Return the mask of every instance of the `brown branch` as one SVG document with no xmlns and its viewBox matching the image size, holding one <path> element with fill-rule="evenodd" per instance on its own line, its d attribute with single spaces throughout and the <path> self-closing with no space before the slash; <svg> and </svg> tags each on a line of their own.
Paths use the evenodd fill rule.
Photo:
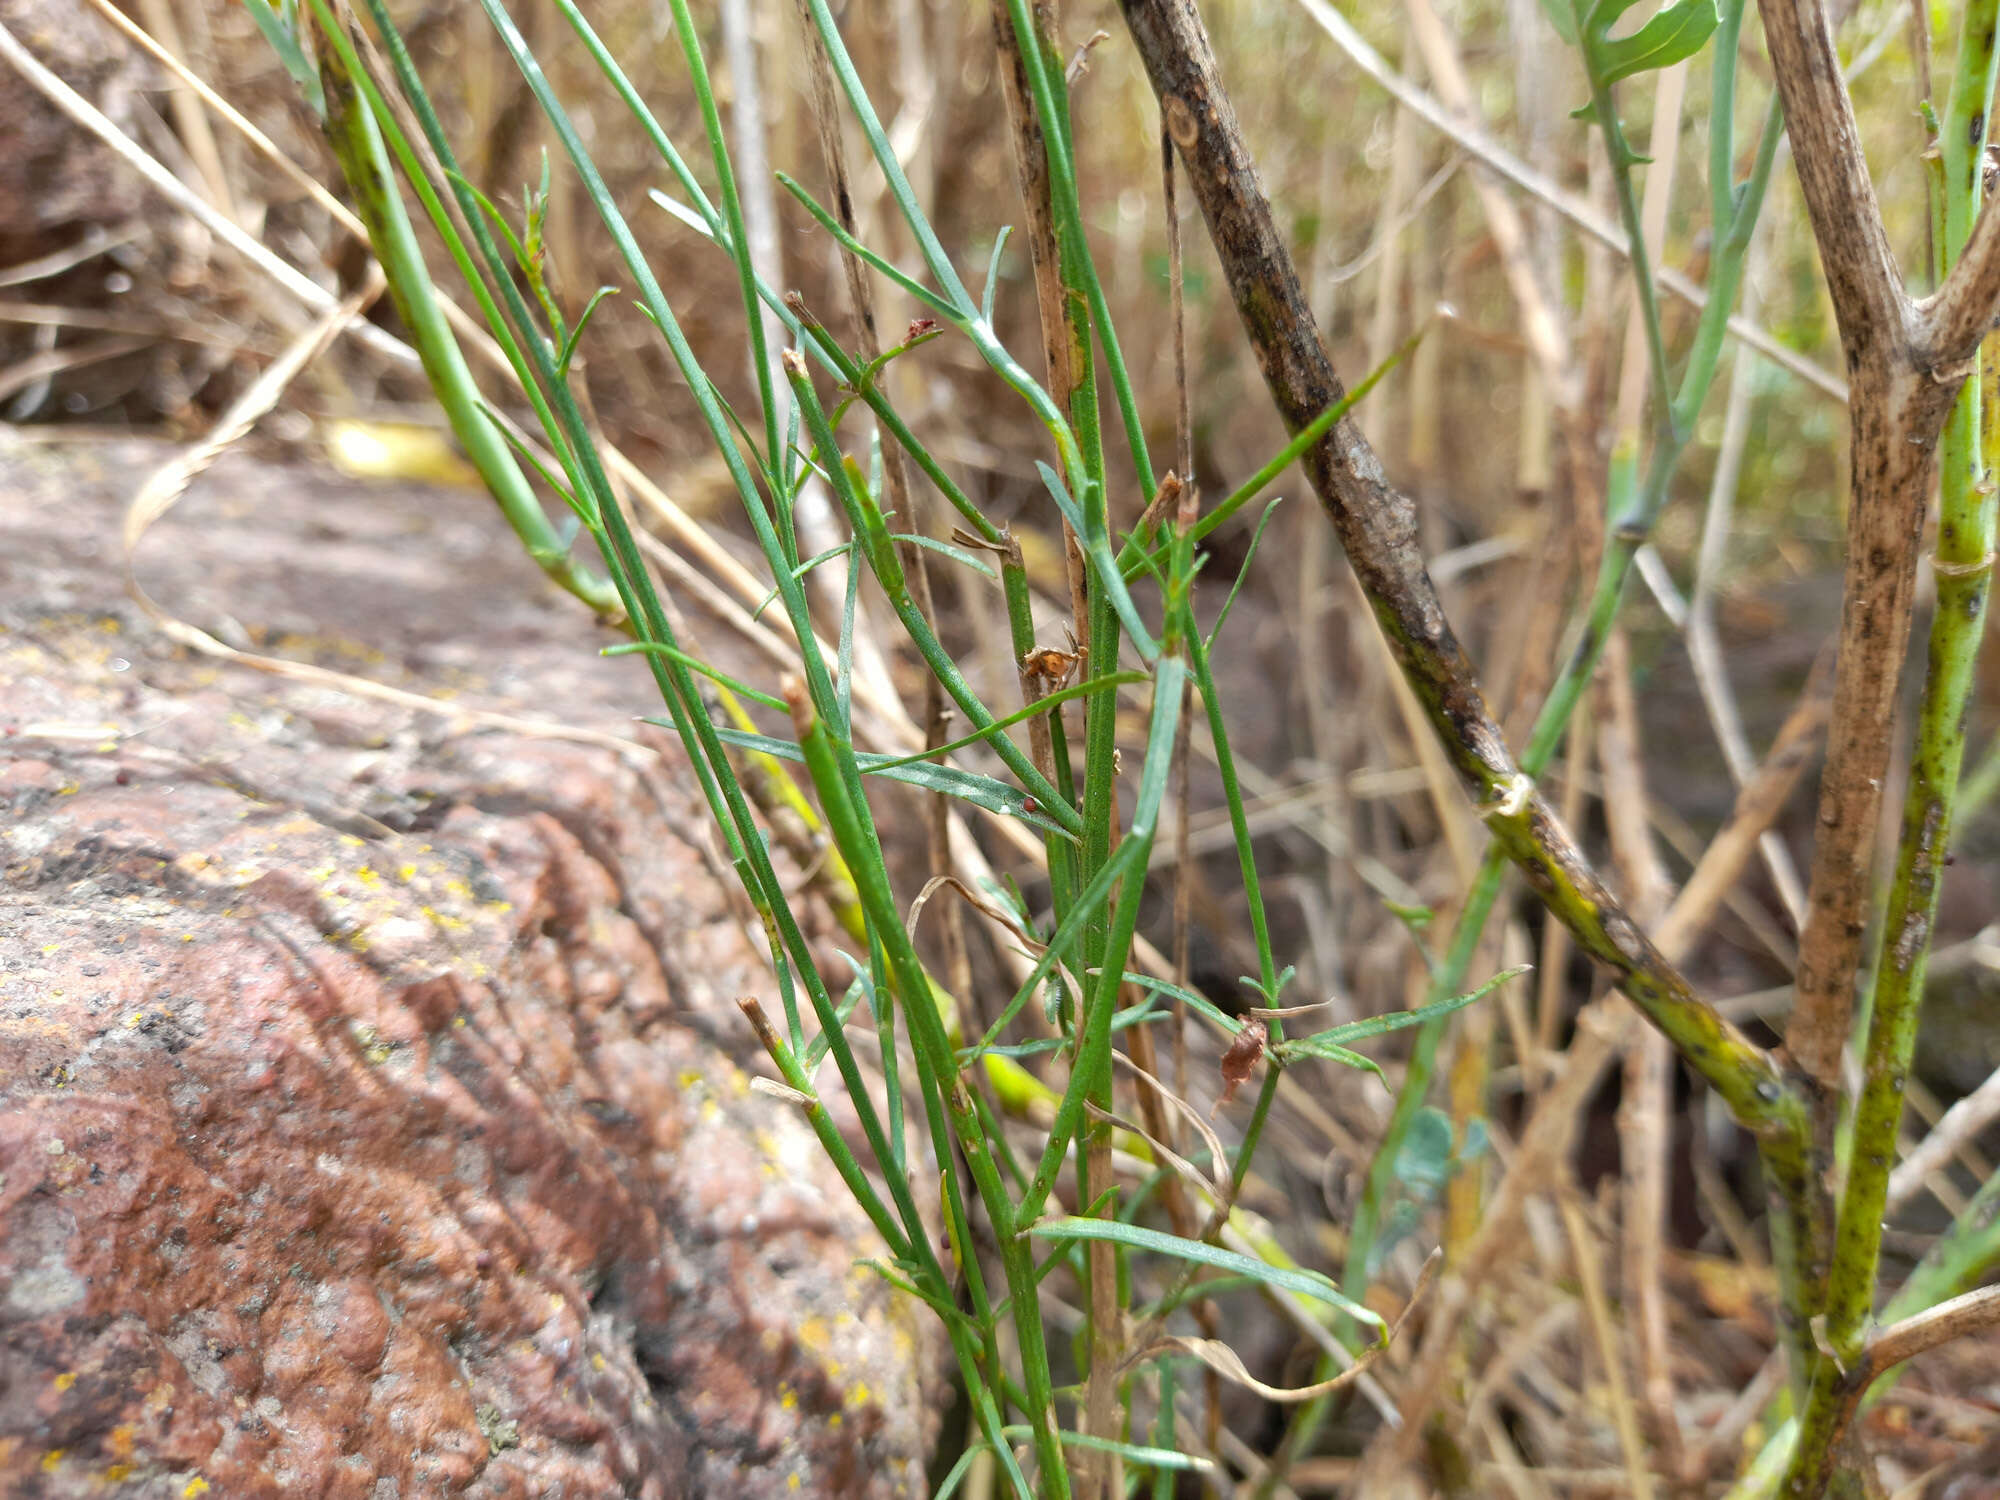
<svg viewBox="0 0 2000 1500">
<path fill-rule="evenodd" d="M 1376 453 L 1350 418 L 1301 458 L 1404 676 L 1491 831 L 1556 917 L 1575 933 L 1582 948 L 1619 975 L 1619 984 L 1748 1125 L 1783 1136 L 1790 1102 L 1772 1060 L 1702 1002 L 1620 907 L 1551 808 L 1517 767 L 1433 587 L 1418 549 L 1415 510 L 1412 501 L 1389 484 Z M 1295 431 L 1344 397 L 1219 75 L 1211 43 L 1191 0 L 1122 0 L 1124 15 L 1161 104 L 1275 405 Z"/>
<path fill-rule="evenodd" d="M 1991 1286 L 1971 1291 L 1902 1320 L 1879 1332 L 1868 1344 L 1862 1364 L 1870 1380 L 1894 1365 L 1957 1338 L 2000 1326 L 2000 1286 Z"/>
<path fill-rule="evenodd" d="M 1909 305 L 1885 229 L 1822 0 L 1760 0 L 1760 10 L 1796 165 L 1851 367 L 1888 344 L 1902 345 L 1907 339 Z"/>
<path fill-rule="evenodd" d="M 1927 312 L 1908 300 L 1891 254 L 1821 0 L 1759 0 L 1800 179 L 1834 303 L 1850 374 L 1852 484 L 1838 668 L 1794 1011 L 1785 1038 L 1790 1057 L 1818 1088 L 1821 1145 L 1829 1141 L 1842 1052 L 1849 1033 L 1853 980 L 1858 966 L 1878 818 L 1913 603 L 1917 553 L 1935 470 L 1935 440 L 1963 375 L 1932 358 L 1946 333 L 1956 339 L 1969 303 L 1992 278 L 1978 266 L 2000 257 L 1991 243 L 2000 231 L 1983 223 L 1981 259 Z"/>
<path fill-rule="evenodd" d="M 1961 375 L 1977 353 L 1978 344 L 2000 319 L 2000 213 L 1989 196 L 1958 259 L 1936 294 L 1918 305 L 1917 312 L 1921 325 L 1924 360 L 1932 369 Z"/>
</svg>

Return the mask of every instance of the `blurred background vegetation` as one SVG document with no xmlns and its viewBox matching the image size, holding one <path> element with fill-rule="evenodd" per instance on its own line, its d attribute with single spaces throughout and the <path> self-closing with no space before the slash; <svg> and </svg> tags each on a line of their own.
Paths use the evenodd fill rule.
<svg viewBox="0 0 2000 1500">
<path fill-rule="evenodd" d="M 1455 311 L 1370 398 L 1360 415 L 1397 481 L 1422 501 L 1424 551 L 1504 723 L 1518 736 L 1546 687 L 1568 607 L 1588 583 L 1626 339 L 1628 290 L 1617 265 L 1546 203 L 1521 194 L 1536 277 L 1565 314 L 1582 386 L 1572 420 L 1552 413 L 1461 144 L 1392 101 L 1321 24 L 1317 0 L 1209 0 L 1202 10 L 1338 368 L 1351 384 L 1446 303 Z M 1426 976 L 1405 924 L 1417 909 L 1450 910 L 1478 854 L 1477 831 L 1402 692 L 1310 492 L 1293 475 L 1223 652 L 1281 953 L 1299 965 L 1302 991 L 1368 1015 L 1417 1004 Z M 1760 755 L 1795 702 L 1835 622 L 1846 481 L 1845 407 L 1795 368 L 1746 355 L 1717 383 L 1626 611 L 1651 821 L 1669 879 L 1682 878 L 1736 797 L 1675 612 L 1702 574 L 1751 750 Z M 6 421 L 46 440 L 199 435 L 308 317 L 215 238 L 12 91 L 17 159 L 0 165 L 0 268 L 1 388 Z M 1021 211 L 986 9 L 942 0 L 875 0 L 848 5 L 840 23 L 935 227 L 969 281 Z M 1095 249 L 1156 452 L 1172 452 L 1176 404 L 1157 111 L 1113 4 L 1066 5 L 1075 129 Z M 7 0 L 0 12 L 31 45 L 72 52 L 70 76 L 191 190 L 331 290 L 356 285 L 367 253 L 302 187 L 223 128 L 84 0 Z M 1756 1412 L 1727 1413 L 1764 1358 L 1763 1282 L 1744 1158 L 1696 1087 L 1677 1087 L 1669 1238 L 1682 1381 L 1727 1470 Z M 667 183 L 555 16 L 526 3 L 516 13 L 648 248 L 695 346 L 733 404 L 754 405 L 731 262 L 646 196 Z M 1612 219 L 1600 138 L 1571 113 L 1588 89 L 1534 0 L 1441 4 L 1477 118 L 1464 121 Z M 1061 595 L 1060 537 L 1034 466 L 1045 437 L 964 343 L 942 338 L 893 366 L 894 400 L 978 503 L 1021 535 L 1040 588 Z M 310 367 L 255 441 L 383 480 L 467 483 L 417 374 L 348 339 Z M 1949 62 L 1951 15 L 1920 0 L 1846 5 L 1839 31 L 1883 208 L 1904 266 L 1929 264 L 1919 75 Z M 626 299 L 610 299 L 591 323 L 586 381 L 605 432 L 732 549 L 730 488 L 653 329 Z M 474 6 L 443 0 L 395 7 L 477 183 L 516 212 L 547 145 L 539 112 Z M 2000 1067 L 1992 875 L 2000 827 L 1969 809 L 1946 899 L 1922 1069 L 1933 1112 Z M 1181 193 L 1195 481 L 1225 494 L 1284 441 L 1188 193 Z M 1338 1266 L 1341 1221 L 1388 1105 L 1381 1087 L 1358 1073 L 1279 1110 L 1271 1180 L 1251 1206 L 1278 1220 L 1300 1258 Z M 130 0 L 126 11 L 253 120 L 313 179 L 340 180 L 317 126 L 247 12 L 225 0 Z M 1812 817 L 1809 775 L 1777 827 L 1783 849 L 1749 872 L 1686 967 L 1696 983 L 1749 1023 L 1782 1008 L 1797 936 L 1776 870 L 1805 861 Z M 1751 257 L 1743 312 L 1803 364 L 1838 376 L 1839 348 L 1796 186 L 1781 162 Z M 1594 1417 L 1596 1357 L 1573 1326 L 1506 1408 L 1524 1450 L 1616 1476 L 1617 1446 Z M 797 23 L 786 0 L 736 0 L 752 34 L 768 159 L 826 197 Z M 1255 970 L 1213 779 L 1197 774 L 1192 844 L 1216 875 L 1196 888 L 1194 979 L 1221 1004 L 1241 1005 L 1236 976 Z M 1603 983 L 1519 900 L 1492 941 L 1495 960 L 1542 962 L 1511 1024 L 1559 1045 L 1573 1008 Z M 676 139 L 700 137 L 665 5 L 607 0 L 592 18 Z M 1692 71 L 1661 263 L 1700 283 L 1707 258 L 1707 75 Z M 621 274 L 560 158 L 548 222 L 553 281 L 573 314 Z M 942 635 L 979 684 L 997 691 L 1014 673 L 998 599 L 945 575 Z M 834 243 L 783 193 L 775 195 L 785 284 L 837 328 L 847 317 Z M 1900 1408 L 1910 1475 L 2000 1430 L 2000 1386 L 1977 1413 L 1922 1401 Z M 1025 243 L 1003 252 L 998 325 L 1010 349 L 1039 371 L 1040 333 Z M 1361 5 L 1347 19 L 1418 89 L 1434 88 L 1400 5 Z M 1603 847 L 1602 786 L 1583 730 L 1556 782 L 1592 847 Z M 1699 563 L 1732 398 L 1745 432 L 1724 547 Z M 1908 1258 L 1990 1167 L 1973 1150 L 1892 1247 Z M 876 173 L 856 179 L 860 239 L 895 258 L 910 254 Z M 1755 19 L 1745 29 L 1737 140 L 1751 150 L 1770 86 Z M 1403 1221 L 1408 1288 L 1444 1196 L 1413 1191 Z M 1586 1132 L 1578 1172 L 1586 1196 L 1620 1169 L 1611 1131 Z M 1245 1357 L 1302 1380 L 1304 1353 L 1275 1325 Z M 1494 1075 L 1500 1131 L 1532 1084 L 1516 1059 Z M 741 103 L 719 20 L 704 7 L 726 112 Z M 1213 537 L 1218 579 L 1245 558 L 1249 519 Z M 1252 1448 L 1269 1448 L 1283 1418 L 1253 1405 L 1238 1417 Z M 1648 140 L 1651 82 L 1621 95 L 1632 139 Z M 923 310 L 882 287 L 881 327 L 891 334 Z M 1171 943 L 1165 889 L 1149 901 L 1145 931 Z M 1668 347 L 1683 347 L 1694 314 L 1668 301 Z M 1113 525 L 1131 525 L 1149 496 L 1113 494 Z M 1994 722 L 1991 692 L 1976 710 L 1975 759 Z M 1619 1106 L 1615 1079 L 1592 1105 L 1600 1123 Z M 1339 1441 L 1319 1475 L 1337 1485 Z"/>
</svg>

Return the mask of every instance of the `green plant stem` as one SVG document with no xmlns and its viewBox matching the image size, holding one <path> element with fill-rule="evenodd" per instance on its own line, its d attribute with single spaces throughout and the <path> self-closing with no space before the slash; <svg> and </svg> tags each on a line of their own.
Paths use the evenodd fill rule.
<svg viewBox="0 0 2000 1500">
<path fill-rule="evenodd" d="M 615 502 L 582 420 L 482 220 L 400 38 L 379 0 L 369 0 L 402 86 L 460 201 L 460 205 L 521 337 L 517 347 L 530 359 L 548 404 L 538 403 L 538 412 L 552 411 L 562 426 L 550 434 L 572 469 L 572 483 L 594 503 L 585 520 L 610 564 L 639 638 L 673 649 L 647 653 L 648 662 L 750 897 L 772 934 L 773 956 L 783 974 L 787 955 L 804 983 L 905 1230 L 905 1239 L 917 1253 L 919 1270 L 936 1288 L 949 1288 L 903 1173 L 889 1170 L 895 1159 L 804 937 L 793 918 L 748 805 L 677 647 L 621 510 Z M 386 107 L 371 93 L 379 118 L 387 120 Z M 698 367 L 690 384 L 706 389 Z M 371 90 L 350 52 L 348 63 Z M 968 1381 L 975 1378 L 977 1365 L 967 1365 Z M 711 430 L 722 432 L 719 411 Z"/>
<path fill-rule="evenodd" d="M 1206 644 L 1191 618 L 1184 626 L 1193 676 L 1204 707 L 1237 855 L 1254 945 L 1258 954 L 1259 986 L 1267 1008 L 1281 1008 L 1281 977 L 1272 945 L 1247 812 Z M 1274 1065 L 1268 1068 L 1230 1169 L 1232 1197 L 1241 1191 L 1275 1098 L 1279 1069 Z M 1284 1040 L 1283 1020 L 1274 1015 L 1267 1018 L 1268 1045 L 1274 1047 Z"/>
<path fill-rule="evenodd" d="M 392 171 L 373 112 L 360 97 L 339 47 L 327 45 L 318 48 L 327 134 L 387 282 L 389 294 L 416 347 L 426 376 L 458 441 L 530 557 L 555 582 L 601 615 L 622 615 L 622 604 L 611 582 L 571 557 L 568 545 L 551 524 L 506 442 L 485 410 L 477 384 L 445 320 Z"/>
<path fill-rule="evenodd" d="M 1878 1321 L 1886 1326 L 1923 1311 L 1982 1284 L 2000 1264 L 2000 1171 L 1991 1175 L 1883 1308 Z M 1730 1492 L 1726 1500 L 1768 1500 L 1776 1491 L 1796 1450 L 1798 1422 L 1789 1418 L 1774 1431 L 1762 1450 Z M 1863 1411 L 1888 1395 L 1909 1365 L 1903 1364 L 1875 1375 L 1857 1409 Z"/>
<path fill-rule="evenodd" d="M 942 1119 L 931 1122 L 941 1161 L 954 1142 L 968 1166 L 994 1232 L 1013 1305 L 1019 1310 L 1037 1307 L 1031 1243 L 1019 1231 L 1014 1209 L 976 1109 L 959 1071 L 926 975 L 902 924 L 879 854 L 871 859 L 865 806 L 851 801 L 848 781 L 824 719 L 816 715 L 801 684 L 788 693 L 801 747 L 830 831 L 853 869 L 872 932 L 883 942 L 899 989 L 904 993 L 913 1053 L 932 1088 L 926 1090 L 927 1109 L 935 1099 L 950 1116 L 949 1129 Z M 1030 1420 L 1046 1495 L 1065 1500 L 1068 1489 L 1054 1404 L 1054 1390 L 1039 1316 L 1026 1312 L 1015 1318 Z M 950 1174 L 946 1199 L 955 1243 L 972 1243 Z M 966 1256 L 962 1269 L 972 1275 L 972 1259 Z M 830 431 L 814 436 L 830 443 Z"/>
<path fill-rule="evenodd" d="M 688 66 L 711 155 L 725 219 L 730 229 L 730 252 L 738 273 L 740 293 L 748 325 L 747 338 L 764 421 L 767 449 L 765 458 L 774 477 L 783 470 L 785 450 L 779 409 L 764 331 L 757 277 L 752 261 L 748 236 L 729 150 L 694 19 L 686 0 L 669 0 L 675 32 Z M 797 546 L 788 518 L 778 534 L 790 543 L 787 554 L 792 565 L 798 564 Z M 810 636 L 800 635 L 803 644 Z"/>
<path fill-rule="evenodd" d="M 1081 373 L 1089 370 L 1088 329 L 1095 323 L 1143 496 L 1149 499 L 1157 488 L 1135 397 L 1088 244 L 1076 176 L 1065 72 L 1056 37 L 1037 23 L 1042 17 L 1028 0 L 1007 0 L 1014 33 L 1043 130 L 1065 290 L 1089 309 L 1087 317 L 1071 312 L 1067 319 L 1083 336 Z M 1072 417 L 1094 432 L 1098 424 L 1095 410 L 1078 410 Z M 1094 380 L 1078 388 L 1094 408 Z M 1102 479 L 1101 452 L 1094 471 Z"/>
</svg>

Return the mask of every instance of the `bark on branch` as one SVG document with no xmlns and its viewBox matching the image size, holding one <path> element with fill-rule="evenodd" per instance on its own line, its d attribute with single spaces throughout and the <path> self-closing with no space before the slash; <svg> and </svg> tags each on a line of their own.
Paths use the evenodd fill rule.
<svg viewBox="0 0 2000 1500">
<path fill-rule="evenodd" d="M 1959 259 L 1936 294 L 1918 305 L 1924 362 L 1933 370 L 1955 369 L 1961 378 L 1984 336 L 1994 328 L 2000 307 L 2000 211 L 1989 196 Z"/>
<path fill-rule="evenodd" d="M 1786 1039 L 1788 1053 L 1827 1101 L 1836 1096 L 1847 1035 L 1900 675 L 1907 648 L 1922 527 L 1936 472 L 1936 439 L 2000 295 L 2000 221 L 1986 213 L 1940 294 L 1923 305 L 1909 299 L 1889 245 L 1821 0 L 1759 0 L 1799 177 L 1835 308 L 1850 377 L 1852 483 L 1837 680 L 1794 1008 Z M 1827 1136 L 1834 1111 L 1822 1103 L 1820 1134 Z"/>
<path fill-rule="evenodd" d="M 1352 420 L 1344 421 L 1301 459 L 1401 667 L 1489 828 L 1544 901 L 1591 955 L 1618 973 L 1620 984 L 1747 1124 L 1767 1138 L 1787 1138 L 1794 1130 L 1793 1100 L 1773 1060 L 1704 1003 L 1621 909 L 1551 808 L 1519 770 L 1479 690 L 1476 674 L 1446 617 L 1418 550 L 1415 505 L 1389 483 L 1375 453 Z M 1122 9 L 1203 212 L 1233 296 L 1275 404 L 1293 431 L 1304 426 L 1343 396 L 1224 87 L 1207 33 L 1191 0 L 1122 0 Z"/>
</svg>

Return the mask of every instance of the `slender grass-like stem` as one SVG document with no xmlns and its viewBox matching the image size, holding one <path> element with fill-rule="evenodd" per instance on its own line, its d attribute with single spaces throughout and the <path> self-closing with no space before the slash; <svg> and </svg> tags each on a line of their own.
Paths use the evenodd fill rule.
<svg viewBox="0 0 2000 1500">
<path fill-rule="evenodd" d="M 678 732 L 688 747 L 700 782 L 759 912 L 773 933 L 774 960 L 802 978 L 904 1228 L 903 1239 L 917 1254 L 919 1270 L 936 1288 L 948 1287 L 903 1172 L 892 1170 L 896 1158 L 843 1034 L 837 1010 L 818 975 L 811 953 L 797 926 L 721 742 L 709 721 L 678 649 L 645 653 Z M 450 150 L 394 26 L 378 11 L 377 18 L 405 91 L 460 198 L 489 270 L 506 298 L 523 347 L 561 425 L 562 451 L 574 461 L 573 483 L 598 504 L 588 517 L 642 640 L 673 647 L 672 633 L 580 417 L 554 366 L 550 349 L 538 335 L 470 196 L 470 189 L 451 161 Z M 964 1366 L 969 1381 L 976 1380 L 977 1363 Z"/>
<path fill-rule="evenodd" d="M 476 382 L 444 318 L 392 171 L 375 115 L 360 95 L 339 49 L 328 44 L 320 49 L 322 90 L 327 104 L 326 131 L 387 280 L 389 294 L 417 349 L 427 377 L 456 436 L 530 557 L 558 584 L 601 615 L 623 611 L 613 584 L 578 562 L 550 522 L 501 433 L 486 412 Z"/>
</svg>

